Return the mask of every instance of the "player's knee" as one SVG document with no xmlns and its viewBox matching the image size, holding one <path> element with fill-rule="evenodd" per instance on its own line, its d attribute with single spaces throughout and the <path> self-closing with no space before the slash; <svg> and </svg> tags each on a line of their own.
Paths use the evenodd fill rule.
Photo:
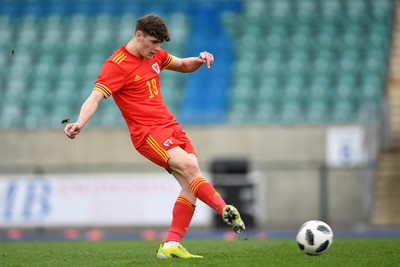
<svg viewBox="0 0 400 267">
<path fill-rule="evenodd" d="M 189 180 L 193 179 L 200 175 L 200 172 L 197 160 L 192 158 L 187 158 L 182 164 L 182 170 L 185 174 L 185 178 L 186 176 L 188 179 Z"/>
</svg>

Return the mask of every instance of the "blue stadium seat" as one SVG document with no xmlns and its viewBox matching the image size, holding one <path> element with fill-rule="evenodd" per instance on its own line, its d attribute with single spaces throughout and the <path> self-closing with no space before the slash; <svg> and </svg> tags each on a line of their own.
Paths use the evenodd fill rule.
<svg viewBox="0 0 400 267">
<path fill-rule="evenodd" d="M 26 94 L 27 101 L 26 105 L 28 110 L 32 109 L 30 108 L 40 106 L 46 109 L 51 105 L 52 101 L 52 91 L 53 87 L 51 82 L 47 79 L 36 79 L 38 80 L 34 80 L 30 87 L 28 87 L 28 91 Z"/>
<path fill-rule="evenodd" d="M 304 115 L 303 108 L 300 102 L 295 100 L 284 100 L 283 102 L 282 100 L 280 122 L 286 124 L 291 124 L 298 123 L 304 121 Z"/>
<path fill-rule="evenodd" d="M 277 99 L 278 95 L 280 95 L 281 82 L 278 77 L 274 76 L 268 76 L 261 80 L 261 82 L 258 87 L 258 90 L 255 96 L 257 102 L 262 102 L 270 100 L 274 100 Z"/>
<path fill-rule="evenodd" d="M 347 100 L 345 99 L 352 101 L 357 96 L 358 92 L 357 93 L 359 86 L 356 76 L 349 74 L 344 74 L 336 77 L 336 83 L 334 91 L 335 93 L 334 97 L 337 99 L 342 100 Z"/>
<path fill-rule="evenodd" d="M 374 103 L 380 104 L 384 92 L 384 88 L 385 84 L 382 77 L 377 75 L 372 75 L 368 76 L 364 76 L 360 88 L 360 99 L 363 101 L 376 102 Z"/>
<path fill-rule="evenodd" d="M 187 123 L 205 123 L 209 120 L 222 122 L 226 116 L 229 123 L 349 123 L 368 117 L 365 113 L 379 110 L 383 98 L 393 17 L 393 0 L 326 0 L 322 1 L 306 0 L 243 0 L 243 9 L 228 10 L 215 8 L 213 16 L 204 21 L 204 14 L 212 8 L 211 1 L 201 4 L 201 9 L 192 9 L 190 1 L 160 1 L 146 5 L 133 1 L 119 1 L 117 5 L 112 1 L 78 0 L 75 5 L 65 0 L 21 0 L 0 2 L 0 50 L 6 51 L 13 47 L 16 52 L 14 56 L 0 58 L 0 81 L 2 97 L 0 101 L 1 121 L 10 127 L 34 127 L 46 125 L 52 128 L 62 114 L 78 112 L 80 106 L 90 93 L 102 62 L 120 45 L 127 42 L 133 35 L 134 25 L 138 17 L 150 11 L 162 14 L 170 29 L 173 40 L 163 46 L 177 56 L 192 55 L 205 47 L 212 47 L 216 60 L 211 72 L 200 71 L 188 76 L 168 74 L 163 79 L 163 95 L 171 109 Z M 111 111 L 90 123 L 94 127 L 118 126 L 112 120 L 115 111 Z M 53 111 L 59 114 L 52 117 L 43 115 L 43 107 L 47 115 Z M 70 88 L 71 96 L 66 96 L 65 89 Z M 196 101 L 207 97 L 209 102 Z M 8 102 L 16 103 L 15 107 L 9 107 Z M 192 35 L 192 26 L 198 30 Z M 201 109 L 201 118 L 196 116 Z M 59 108 L 55 109 L 55 103 L 59 104 Z M 38 116 L 46 116 L 42 121 Z M 225 45 L 233 43 L 232 48 Z M 11 117 L 4 117 L 4 112 Z"/>
<path fill-rule="evenodd" d="M 341 18 L 340 14 L 343 14 L 344 9 L 343 8 L 340 1 L 338 0 L 330 0 L 326 1 L 321 1 L 321 13 L 320 17 L 321 21 L 320 25 L 325 25 L 331 27 L 337 27 L 341 20 Z"/>
<path fill-rule="evenodd" d="M 307 106 L 307 109 L 305 115 L 305 120 L 307 123 L 314 124 L 323 124 L 327 123 L 331 121 L 330 118 L 329 106 L 327 102 L 328 101 L 321 100 L 318 100 L 314 101 L 310 101 Z"/>
<path fill-rule="evenodd" d="M 311 80 L 307 89 L 306 90 L 305 94 L 307 94 L 307 99 L 311 100 L 312 101 L 330 101 L 332 97 L 333 92 L 332 87 L 332 79 L 330 75 L 318 75 Z"/>
<path fill-rule="evenodd" d="M 296 4 L 295 11 L 294 10 L 295 14 L 296 23 L 298 23 L 302 25 L 306 25 L 310 27 L 311 28 L 315 23 L 317 18 L 316 13 L 317 15 L 319 11 L 318 9 L 318 5 L 317 1 L 311 0 L 298 0 L 294 3 Z"/>
<path fill-rule="evenodd" d="M 282 93 L 281 94 L 284 99 L 297 101 L 297 102 L 301 103 L 304 99 L 305 95 L 304 93 L 305 85 L 305 81 L 304 76 L 296 76 L 292 77 L 289 77 L 286 82 L 282 89 Z"/>
<path fill-rule="evenodd" d="M 351 122 L 354 121 L 355 117 L 355 105 L 351 101 L 344 99 L 342 100 L 336 100 L 333 104 L 333 109 L 331 122 L 341 124 L 346 124 Z"/>
<path fill-rule="evenodd" d="M 98 114 L 96 114 L 96 119 L 95 123 L 92 123 L 89 127 L 93 126 L 94 127 L 113 128 L 118 127 L 125 127 L 126 125 L 125 121 L 124 121 L 118 108 L 114 102 L 113 104 L 110 100 L 110 102 L 102 103 L 101 108 L 100 106 Z"/>
<path fill-rule="evenodd" d="M 245 103 L 241 101 L 239 102 L 240 101 L 231 103 L 229 110 L 228 118 L 228 122 L 230 123 L 237 124 L 248 123 L 253 122 L 254 117 L 251 115 L 253 114 L 251 105 L 248 104 L 250 103 Z"/>
<path fill-rule="evenodd" d="M 293 11 L 293 7 L 290 2 L 291 1 L 285 0 L 272 0 L 270 8 L 271 8 L 271 12 L 270 15 L 273 21 L 276 25 L 286 25 L 288 24 L 291 18 L 286 14 L 291 14 Z"/>
<path fill-rule="evenodd" d="M 257 104 L 254 113 L 254 117 L 255 123 L 260 124 L 278 123 L 280 121 L 277 102 L 273 100 L 266 100 Z"/>
<path fill-rule="evenodd" d="M 44 105 L 33 105 L 33 104 L 28 106 L 25 112 L 25 115 L 23 119 L 23 126 L 29 129 L 32 129 L 45 127 L 49 127 L 50 123 L 49 122 L 49 115 L 48 108 Z"/>
<path fill-rule="evenodd" d="M 3 101 L 0 108 L 0 128 L 6 129 L 10 128 L 21 127 L 23 122 L 23 105 L 19 103 L 10 103 Z"/>
</svg>

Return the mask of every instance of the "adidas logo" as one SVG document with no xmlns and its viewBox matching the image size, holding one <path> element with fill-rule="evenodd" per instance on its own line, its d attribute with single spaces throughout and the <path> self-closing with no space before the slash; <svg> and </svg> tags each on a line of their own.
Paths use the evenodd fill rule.
<svg viewBox="0 0 400 267">
<path fill-rule="evenodd" d="M 136 81 L 142 80 L 141 79 L 141 77 L 137 74 L 136 73 L 135 80 Z"/>
</svg>

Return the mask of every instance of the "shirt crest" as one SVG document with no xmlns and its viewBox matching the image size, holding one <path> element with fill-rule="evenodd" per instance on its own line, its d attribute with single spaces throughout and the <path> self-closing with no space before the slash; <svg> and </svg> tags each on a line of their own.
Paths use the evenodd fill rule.
<svg viewBox="0 0 400 267">
<path fill-rule="evenodd" d="M 160 68 L 157 62 L 152 65 L 152 69 L 158 74 L 160 74 Z"/>
</svg>

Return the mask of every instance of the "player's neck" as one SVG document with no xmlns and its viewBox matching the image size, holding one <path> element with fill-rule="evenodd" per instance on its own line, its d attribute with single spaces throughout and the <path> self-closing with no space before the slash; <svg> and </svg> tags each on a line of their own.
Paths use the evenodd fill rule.
<svg viewBox="0 0 400 267">
<path fill-rule="evenodd" d="M 137 48 L 137 44 L 138 45 L 134 38 L 132 39 L 127 43 L 125 47 L 126 47 L 127 51 L 131 53 L 133 55 L 141 59 L 143 59 L 143 56 L 142 56 Z"/>
</svg>

